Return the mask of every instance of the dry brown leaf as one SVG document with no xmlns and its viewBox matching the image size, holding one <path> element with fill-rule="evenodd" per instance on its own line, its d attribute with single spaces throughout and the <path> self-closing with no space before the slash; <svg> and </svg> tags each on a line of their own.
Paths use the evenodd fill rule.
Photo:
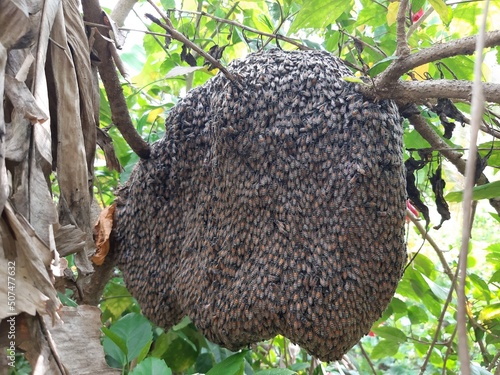
<svg viewBox="0 0 500 375">
<path fill-rule="evenodd" d="M 99 99 L 100 95 L 99 86 L 97 79 L 97 74 L 93 75 L 90 59 L 90 51 L 88 41 L 79 7 L 81 2 L 77 0 L 67 0 L 63 2 L 64 17 L 67 36 L 72 58 L 75 68 L 78 85 L 80 103 L 81 123 L 87 159 L 87 163 L 89 175 L 93 176 L 93 170 L 96 147 L 96 127 L 99 123 L 99 107 L 100 103 Z"/>
<path fill-rule="evenodd" d="M 1 236 L 0 249 L 0 264 L 10 264 L 7 262 L 15 262 L 15 269 L 14 278 L 16 289 L 16 301 L 15 310 L 10 310 L 8 304 L 0 304 L 0 319 L 23 312 L 33 315 L 37 312 L 48 315 L 55 320 L 57 316 L 57 311 L 61 305 L 47 270 L 53 258 L 49 247 L 38 237 L 33 229 L 22 216 L 16 214 L 8 201 L 4 209 L 4 214 L 0 219 L 0 232 Z M 6 301 L 8 293 L 8 283 L 0 283 L 0 300 Z M 0 267 L 0 278 L 7 280 L 8 267 Z"/>
<path fill-rule="evenodd" d="M 62 3 L 60 3 L 59 11 L 56 16 L 51 32 L 50 57 L 51 76 L 49 80 L 49 87 L 55 89 L 51 96 L 55 99 L 56 108 L 55 115 L 52 119 L 57 129 L 57 153 L 56 168 L 61 197 L 68 209 L 60 211 L 60 224 L 68 224 L 75 223 L 87 236 L 85 251 L 78 252 L 75 257 L 75 263 L 81 273 L 88 274 L 93 272 L 93 268 L 89 258 L 95 251 L 92 239 L 92 231 L 90 217 L 89 177 L 87 165 L 87 158 L 81 120 L 79 84 L 71 51 L 68 41 Z"/>
<path fill-rule="evenodd" d="M 85 245 L 86 234 L 74 225 L 70 225 L 60 226 L 56 225 L 54 231 L 56 247 L 58 252 L 61 257 L 76 253 L 83 250 Z"/>
<path fill-rule="evenodd" d="M 24 115 L 24 117 L 34 123 L 38 122 L 42 123 L 48 120 L 48 116 L 37 104 L 35 99 L 24 82 L 20 82 L 15 78 L 9 75 L 5 75 L 5 92 L 14 107 L 15 108 Z"/>
<path fill-rule="evenodd" d="M 113 226 L 114 215 L 116 203 L 106 208 L 102 211 L 94 228 L 94 232 L 96 240 L 97 251 L 95 255 L 92 257 L 92 261 L 97 265 L 102 265 L 109 251 L 110 245 L 110 239 L 111 233 Z"/>
</svg>

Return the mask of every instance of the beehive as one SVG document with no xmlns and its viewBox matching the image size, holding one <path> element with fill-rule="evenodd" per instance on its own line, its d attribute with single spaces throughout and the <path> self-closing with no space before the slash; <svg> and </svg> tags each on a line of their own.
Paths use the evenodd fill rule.
<svg viewBox="0 0 500 375">
<path fill-rule="evenodd" d="M 115 223 L 119 261 L 127 286 L 139 302 L 145 315 L 161 327 L 169 328 L 187 314 L 208 339 L 232 350 L 281 334 L 323 360 L 337 360 L 368 332 L 373 322 L 380 317 L 394 293 L 406 259 L 404 235 L 405 183 L 402 153 L 402 127 L 397 109 L 391 101 L 374 102 L 364 98 L 356 85 L 341 78 L 352 74 L 340 60 L 327 53 L 272 50 L 254 54 L 230 64 L 229 69 L 240 81 L 245 90 L 239 91 L 222 73 L 191 92 L 168 113 L 165 136 L 152 146 L 152 159 L 139 161 L 126 185 L 120 190 Z"/>
</svg>

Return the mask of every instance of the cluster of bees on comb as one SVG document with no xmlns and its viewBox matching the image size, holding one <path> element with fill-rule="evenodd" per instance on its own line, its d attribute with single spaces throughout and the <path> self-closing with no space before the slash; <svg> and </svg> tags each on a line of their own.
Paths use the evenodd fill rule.
<svg viewBox="0 0 500 375">
<path fill-rule="evenodd" d="M 231 63 L 228 68 L 245 89 L 241 90 L 220 73 L 204 85 L 192 90 L 168 114 L 165 137 L 152 145 L 152 158 L 139 161 L 128 182 L 118 192 L 115 231 L 119 262 L 126 284 L 148 318 L 166 330 L 188 315 L 199 330 L 210 340 L 232 350 L 281 334 L 324 361 L 338 360 L 368 332 L 392 299 L 406 260 L 404 229 L 406 192 L 402 145 L 403 130 L 397 107 L 390 101 L 373 102 L 363 97 L 357 84 L 342 79 L 353 75 L 339 59 L 323 51 L 285 51 L 274 49 L 257 53 Z"/>
</svg>

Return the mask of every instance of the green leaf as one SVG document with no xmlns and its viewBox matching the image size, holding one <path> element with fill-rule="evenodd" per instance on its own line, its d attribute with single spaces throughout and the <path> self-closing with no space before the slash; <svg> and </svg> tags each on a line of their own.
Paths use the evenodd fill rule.
<svg viewBox="0 0 500 375">
<path fill-rule="evenodd" d="M 486 322 L 498 319 L 500 319 L 500 303 L 496 303 L 487 306 L 481 310 L 480 314 L 479 312 L 478 320 L 483 321 L 481 322 Z"/>
<path fill-rule="evenodd" d="M 372 329 L 373 332 L 379 336 L 387 340 L 388 341 L 394 341 L 398 343 L 402 343 L 406 341 L 407 339 L 406 334 L 400 330 L 396 328 L 387 326 L 380 326 Z"/>
<path fill-rule="evenodd" d="M 346 82 L 357 83 L 365 84 L 360 78 L 352 76 L 346 76 L 341 78 Z"/>
<path fill-rule="evenodd" d="M 403 314 L 401 313 L 406 313 L 407 309 L 406 303 L 398 298 L 397 297 L 393 297 L 390 303 L 390 307 L 391 306 L 394 313 L 398 313 Z"/>
<path fill-rule="evenodd" d="M 125 366 L 128 362 L 127 355 L 127 349 L 125 341 L 117 334 L 113 332 L 109 329 L 105 327 L 102 327 L 102 330 L 105 335 L 103 342 L 103 348 L 105 353 L 116 361 L 121 367 Z"/>
<path fill-rule="evenodd" d="M 166 365 L 165 361 L 157 358 L 152 357 L 148 357 L 142 361 L 135 367 L 133 371 L 128 374 L 133 375 L 172 375 L 172 370 Z"/>
<path fill-rule="evenodd" d="M 500 283 L 500 270 L 497 270 L 492 276 L 489 281 L 489 283 L 495 283 L 493 282 Z"/>
<path fill-rule="evenodd" d="M 476 274 L 470 272 L 469 277 L 469 278 L 473 285 L 476 287 L 480 294 L 479 296 L 481 297 L 488 302 L 490 302 L 491 298 L 491 292 L 489 289 L 488 285 L 481 277 Z"/>
<path fill-rule="evenodd" d="M 370 356 L 371 359 L 379 359 L 393 356 L 398 353 L 400 343 L 396 341 L 382 340 L 373 348 L 373 349 Z"/>
<path fill-rule="evenodd" d="M 166 333 L 161 334 L 155 342 L 153 350 L 151 352 L 151 356 L 164 359 L 169 367 L 175 372 L 182 372 L 186 370 L 195 363 L 198 356 L 198 351 L 193 343 L 187 339 L 186 335 L 182 334 L 182 336 L 177 332 L 170 330 Z"/>
<path fill-rule="evenodd" d="M 428 316 L 425 310 L 417 306 L 413 305 L 408 308 L 408 317 L 410 320 L 412 324 L 419 324 L 428 322 L 429 320 Z"/>
<path fill-rule="evenodd" d="M 500 181 L 494 181 L 494 182 L 474 187 L 473 190 L 473 200 L 489 199 L 494 198 L 500 196 Z M 446 200 L 450 202 L 461 202 L 463 198 L 463 191 L 458 191 L 456 192 L 452 192 L 446 195 Z"/>
<path fill-rule="evenodd" d="M 160 2 L 163 8 L 166 9 L 171 9 L 176 7 L 176 5 L 175 0 L 160 0 Z"/>
<path fill-rule="evenodd" d="M 311 0 L 306 2 L 295 18 L 290 28 L 290 32 L 292 33 L 304 28 L 317 28 L 321 29 L 334 22 L 346 11 L 347 11 L 353 7 L 354 1 L 352 0 L 347 0 L 339 2 L 337 1 Z"/>
<path fill-rule="evenodd" d="M 269 369 L 260 371 L 254 373 L 254 375 L 291 375 L 296 374 L 296 372 L 288 369 Z"/>
<path fill-rule="evenodd" d="M 452 17 L 452 12 L 451 8 L 448 7 L 443 0 L 429 0 L 429 2 L 434 9 L 438 14 L 442 22 L 447 26 L 448 26 L 451 21 Z"/>
<path fill-rule="evenodd" d="M 423 273 L 422 276 L 434 295 L 439 299 L 443 300 L 444 302 L 447 298 L 449 293 L 449 290 L 437 284 L 431 280 L 426 276 Z"/>
<path fill-rule="evenodd" d="M 208 371 L 206 375 L 243 375 L 244 369 L 244 359 L 246 352 L 248 351 L 244 350 L 229 357 L 217 364 L 209 371 Z"/>
<path fill-rule="evenodd" d="M 104 342 L 108 339 L 118 346 L 126 356 L 128 361 L 129 362 L 139 357 L 139 356 L 147 346 L 148 350 L 153 338 L 151 324 L 144 316 L 134 313 L 129 313 L 112 325 L 110 329 L 103 328 L 102 329 L 106 336 Z"/>
<path fill-rule="evenodd" d="M 374 77 L 383 71 L 391 64 L 393 60 L 397 59 L 397 56 L 390 56 L 376 62 L 370 69 L 369 72 L 369 76 Z"/>
<path fill-rule="evenodd" d="M 78 305 L 75 301 L 65 294 L 61 293 L 62 292 L 57 292 L 59 298 L 62 304 L 66 306 L 73 307 L 77 307 Z"/>
</svg>

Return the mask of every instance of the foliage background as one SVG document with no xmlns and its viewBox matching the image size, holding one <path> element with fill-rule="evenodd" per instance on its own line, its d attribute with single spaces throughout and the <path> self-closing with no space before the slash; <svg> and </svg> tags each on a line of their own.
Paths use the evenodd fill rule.
<svg viewBox="0 0 500 375">
<path fill-rule="evenodd" d="M 449 374 L 458 372 L 456 312 L 456 295 L 449 292 L 453 283 L 443 270 L 446 265 L 455 272 L 460 242 L 458 227 L 460 208 L 458 204 L 451 204 L 452 219 L 430 234 L 438 244 L 447 265 L 441 264 L 434 248 L 423 242 L 412 222 L 408 223 L 408 249 L 413 261 L 408 267 L 390 306 L 368 335 L 337 364 L 320 364 L 282 336 L 254 346 L 249 350 L 230 357 L 231 353 L 206 341 L 187 320 L 167 332 L 153 326 L 141 316 L 139 306 L 128 294 L 120 277 L 115 278 L 108 284 L 101 305 L 104 323 L 114 332 L 123 324 L 122 337 L 134 337 L 134 330 L 152 332 L 141 342 L 134 341 L 128 358 L 113 345 L 108 335 L 103 341 L 109 364 L 123 366 L 136 358 L 139 365 L 133 373 L 137 372 L 144 358 L 161 358 L 176 373 L 217 373 L 215 364 L 229 357 L 233 361 L 219 373 L 252 374 L 270 368 L 284 368 L 306 374 L 336 373 Z M 396 18 L 399 2 L 365 0 L 336 2 L 310 1 L 211 1 L 205 2 L 162 0 L 163 9 L 183 9 L 169 13 L 174 27 L 206 50 L 215 45 L 225 47 L 221 60 L 224 64 L 261 48 L 276 47 L 276 41 L 187 11 L 202 11 L 268 33 L 278 33 L 296 38 L 306 46 L 331 52 L 357 67 L 367 66 L 369 74 L 376 75 L 387 66 L 396 49 Z M 144 139 L 150 142 L 162 136 L 168 111 L 186 91 L 207 81 L 216 73 L 204 67 L 186 75 L 169 76 L 173 68 L 190 66 L 183 60 L 182 44 L 173 40 L 166 46 L 163 37 L 130 33 L 137 42 L 129 41 L 121 56 L 131 73 L 130 80 L 123 85 L 133 120 Z M 500 347 L 500 245 L 498 217 L 484 200 L 477 207 L 470 249 L 467 288 L 469 321 L 467 338 L 470 347 L 473 374 L 485 374 L 494 370 Z M 417 22 L 420 9 L 429 14 L 407 39 L 413 51 L 476 33 L 483 3 L 479 1 L 449 3 L 422 0 L 411 2 L 410 23 Z M 112 192 L 119 181 L 125 181 L 137 158 L 112 126 L 110 131 L 124 172 L 120 176 L 107 170 L 98 157 L 96 186 L 102 205 L 109 205 L 113 200 Z M 474 57 L 457 56 L 413 69 L 418 79 L 472 79 Z M 418 173 L 418 185 L 431 209 L 431 227 L 439 222 L 428 177 L 441 161 L 436 151 L 431 163 Z M 487 52 L 483 73 L 485 81 L 498 80 L 499 47 Z M 444 160 L 445 193 L 462 189 L 462 176 Z M 405 145 L 408 150 L 430 146 L 406 120 L 405 125 Z M 458 126 L 448 144 L 459 150 L 467 147 L 468 127 Z M 429 125 L 439 134 L 443 134 L 439 118 L 429 105 L 421 105 Z M 500 151 L 496 147 L 490 156 L 486 173 L 494 179 L 500 163 Z M 145 21 L 141 14 L 150 10 L 148 3 L 138 3 L 129 18 L 135 24 Z M 489 29 L 500 14 L 500 4 L 492 3 L 488 17 Z M 483 133 L 480 146 L 483 157 L 489 150 L 494 137 Z M 110 115 L 104 100 L 101 110 L 101 127 L 110 126 Z M 470 104 L 456 103 L 466 116 L 470 113 Z M 164 33 L 158 26 L 148 24 L 148 30 Z M 279 47 L 286 49 L 296 48 L 285 42 L 278 42 Z M 203 67 L 203 57 L 197 57 L 197 67 Z M 293 373 L 278 369 L 275 374 Z"/>
<path fill-rule="evenodd" d="M 374 324 L 372 331 L 338 363 L 321 363 L 285 338 L 279 336 L 235 354 L 208 342 L 187 319 L 167 332 L 157 327 L 141 315 L 139 305 L 129 294 L 117 269 L 101 300 L 103 344 L 108 364 L 131 374 L 284 374 L 453 374 L 458 373 L 456 298 L 452 277 L 456 270 L 460 243 L 460 205 L 450 202 L 452 220 L 445 222 L 440 230 L 429 230 L 435 245 L 423 241 L 419 230 L 412 220 L 408 221 L 408 249 L 411 259 L 395 296 L 382 318 Z M 221 59 L 223 65 L 262 48 L 296 49 L 292 44 L 272 38 L 192 12 L 204 12 L 262 32 L 287 36 L 308 47 L 329 51 L 345 60 L 357 75 L 367 74 L 373 77 L 382 72 L 395 58 L 398 3 L 384 0 L 331 1 L 313 0 L 184 1 L 163 0 L 158 3 L 169 15 L 174 27 L 207 52 L 212 46 L 225 47 Z M 122 85 L 135 128 L 147 142 L 153 142 L 163 135 L 168 112 L 190 88 L 201 85 L 218 72 L 205 66 L 203 58 L 192 54 L 198 68 L 191 67 L 183 52 L 183 43 L 165 39 L 163 30 L 142 17 L 145 12 L 155 13 L 148 2 L 138 1 L 129 17 L 127 27 L 147 29 L 150 33 L 131 31 L 120 55 L 129 73 Z M 484 198 L 477 204 L 468 260 L 467 295 L 467 337 L 474 374 L 500 373 L 498 362 L 500 350 L 500 255 L 499 217 Z M 410 2 L 411 10 L 407 16 L 408 43 L 412 52 L 477 33 L 484 1 L 415 0 Z M 115 188 L 126 180 L 138 159 L 112 123 L 109 102 L 101 88 L 100 127 L 111 135 L 118 159 L 123 168 L 121 173 L 107 169 L 103 152 L 99 150 L 96 158 L 94 192 L 101 207 L 112 205 Z M 446 182 L 445 195 L 463 188 L 463 176 L 435 150 L 429 163 L 417 173 L 417 184 L 431 212 L 431 227 L 440 222 L 429 180 L 430 176 L 442 162 Z M 443 78 L 472 80 L 474 57 L 461 55 L 448 58 L 412 69 L 416 80 Z M 484 173 L 492 180 L 498 180 L 497 172 L 500 165 L 500 149 L 494 141 L 499 138 L 498 105 L 489 103 L 487 108 L 492 111 L 484 117 L 485 125 L 494 130 L 480 135 L 480 153 L 483 157 L 490 153 Z M 469 125 L 457 126 L 451 139 L 445 139 L 441 120 L 433 107 L 436 102 L 423 100 L 419 107 L 429 126 L 451 147 L 467 155 Z M 405 119 L 405 159 L 418 154 L 414 149 L 428 148 L 429 144 L 409 122 Z M 483 81 L 499 82 L 500 47 L 487 50 Z M 494 29 L 500 16 L 500 3 L 491 2 L 488 17 L 488 30 Z M 456 104 L 466 117 L 470 117 L 470 103 L 458 100 Z M 70 289 L 59 297 L 67 305 L 75 305 Z M 20 361 L 16 373 L 26 373 Z M 493 196 L 500 196 L 500 189 L 493 187 Z"/>
</svg>

